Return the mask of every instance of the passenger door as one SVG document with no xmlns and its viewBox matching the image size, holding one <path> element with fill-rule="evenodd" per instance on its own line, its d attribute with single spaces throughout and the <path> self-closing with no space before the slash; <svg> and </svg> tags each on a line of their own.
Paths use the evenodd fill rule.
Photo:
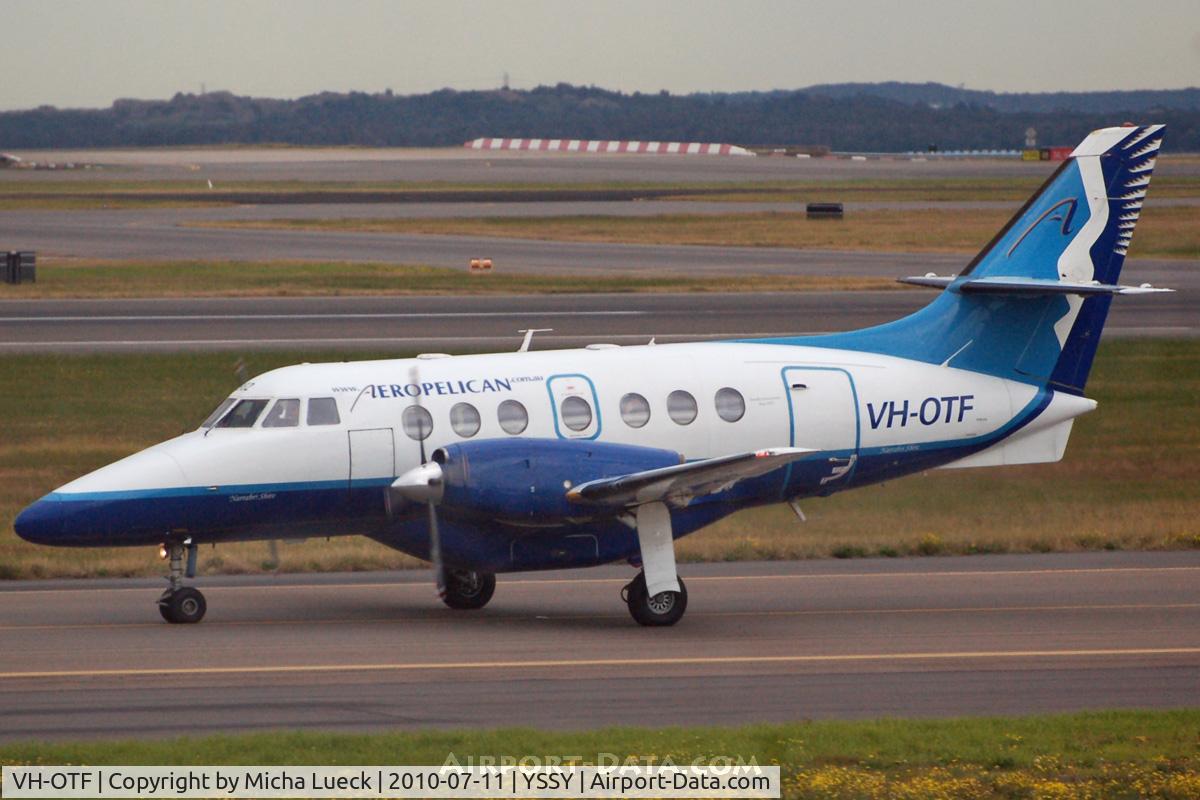
<svg viewBox="0 0 1200 800">
<path fill-rule="evenodd" d="M 819 481 L 824 485 L 849 479 L 857 461 L 860 438 L 859 417 L 853 381 L 848 372 L 839 368 L 797 366 L 784 368 L 782 372 L 788 399 L 792 446 L 833 452 L 825 459 L 830 471 Z"/>
</svg>

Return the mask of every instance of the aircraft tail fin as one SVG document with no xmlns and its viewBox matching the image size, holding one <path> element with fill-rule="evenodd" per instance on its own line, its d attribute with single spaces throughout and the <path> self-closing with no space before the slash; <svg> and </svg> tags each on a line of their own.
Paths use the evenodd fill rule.
<svg viewBox="0 0 1200 800">
<path fill-rule="evenodd" d="M 1083 391 L 1113 295 L 1148 291 L 1147 287 L 1122 287 L 1117 283 L 1163 138 L 1164 125 L 1100 129 L 1087 137 L 959 276 L 953 278 L 917 277 L 905 281 L 945 289 L 931 304 L 904 319 L 851 333 L 791 339 L 790 343 L 876 352 L 973 370 L 1077 394 Z"/>
</svg>

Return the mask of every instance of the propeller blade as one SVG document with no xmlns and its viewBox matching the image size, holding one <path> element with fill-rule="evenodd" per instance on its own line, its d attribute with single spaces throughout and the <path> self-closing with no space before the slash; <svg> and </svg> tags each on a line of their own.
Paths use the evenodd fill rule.
<svg viewBox="0 0 1200 800">
<path fill-rule="evenodd" d="M 432 431 L 424 429 L 424 417 L 418 417 L 418 430 L 419 466 L 399 477 L 392 485 L 391 489 L 406 499 L 426 502 L 428 511 L 430 546 L 430 559 L 433 565 L 438 597 L 444 599 L 446 595 L 446 574 L 442 559 L 439 527 L 436 505 L 442 494 L 442 471 L 439 464 L 427 460 L 425 441 Z M 420 387 L 419 373 L 415 363 L 410 370 L 410 382 Z M 419 392 L 414 399 L 415 405 L 421 408 L 421 398 Z"/>
<path fill-rule="evenodd" d="M 442 558 L 438 520 L 435 502 L 431 499 L 427 504 L 429 517 L 430 541 L 430 555 L 434 570 L 438 597 L 443 599 L 446 595 L 446 575 Z"/>
</svg>

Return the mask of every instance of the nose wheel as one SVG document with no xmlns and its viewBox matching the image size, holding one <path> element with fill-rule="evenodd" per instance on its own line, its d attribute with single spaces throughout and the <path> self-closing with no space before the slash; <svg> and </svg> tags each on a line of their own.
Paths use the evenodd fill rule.
<svg viewBox="0 0 1200 800">
<path fill-rule="evenodd" d="M 183 587 L 174 591 L 168 590 L 160 597 L 158 604 L 160 613 L 165 621 L 174 624 L 188 624 L 200 622 L 206 611 L 206 602 L 202 593 L 191 587 Z"/>
<path fill-rule="evenodd" d="M 166 622 L 174 624 L 194 624 L 202 619 L 206 611 L 206 602 L 202 593 L 197 589 L 183 585 L 184 576 L 190 578 L 195 577 L 197 553 L 197 545 L 188 539 L 183 541 L 169 541 L 163 544 L 164 555 L 169 559 L 170 569 L 168 580 L 169 587 L 158 600 L 160 614 Z M 184 562 L 185 549 L 187 557 L 185 569 Z"/>
<path fill-rule="evenodd" d="M 643 626 L 658 627 L 675 625 L 683 616 L 687 606 L 687 591 L 683 581 L 678 577 L 679 591 L 663 591 L 651 596 L 648 592 L 644 573 L 639 573 L 637 577 L 623 588 L 622 595 L 634 620 Z"/>
</svg>

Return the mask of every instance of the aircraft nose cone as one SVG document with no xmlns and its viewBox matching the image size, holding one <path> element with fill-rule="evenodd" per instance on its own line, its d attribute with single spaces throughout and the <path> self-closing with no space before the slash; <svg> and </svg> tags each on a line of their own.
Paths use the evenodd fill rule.
<svg viewBox="0 0 1200 800">
<path fill-rule="evenodd" d="M 18 536 L 26 541 L 37 544 L 55 544 L 61 537 L 64 528 L 65 516 L 62 512 L 62 503 L 50 494 L 33 503 L 20 512 L 14 521 L 14 529 Z"/>
</svg>

